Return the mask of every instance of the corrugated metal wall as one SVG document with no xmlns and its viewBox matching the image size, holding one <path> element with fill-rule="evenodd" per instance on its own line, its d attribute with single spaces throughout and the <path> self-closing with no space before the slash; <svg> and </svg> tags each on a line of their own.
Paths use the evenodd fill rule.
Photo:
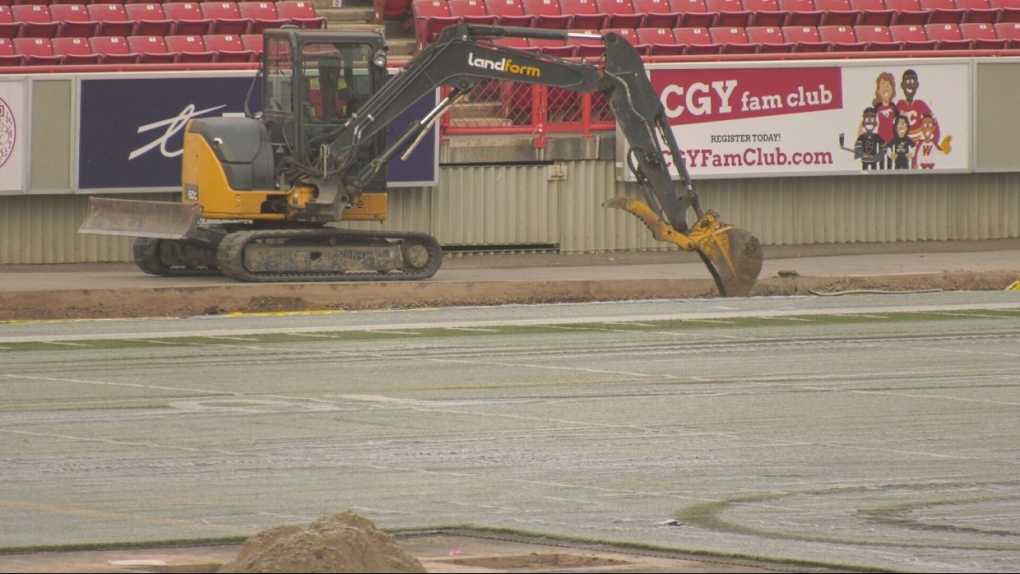
<svg viewBox="0 0 1020 574">
<path fill-rule="evenodd" d="M 704 208 L 717 210 L 725 221 L 744 227 L 759 237 L 765 245 L 942 240 L 972 240 L 1020 237 L 1020 173 L 988 173 L 984 174 L 927 174 L 838 177 L 814 177 L 695 181 Z M 589 160 L 546 165 L 443 167 L 438 188 L 404 188 L 391 191 L 389 220 L 384 223 L 358 223 L 358 228 L 424 231 L 435 235 L 443 245 L 472 246 L 557 245 L 563 253 L 667 249 L 653 240 L 644 225 L 630 214 L 601 207 L 603 201 L 617 195 L 640 197 L 636 184 L 617 184 L 614 162 Z M 130 239 L 77 234 L 77 230 L 86 215 L 87 197 L 78 195 L 0 196 L 0 264 L 21 264 L 130 261 Z M 170 201 L 173 194 L 147 194 L 117 197 Z"/>
</svg>

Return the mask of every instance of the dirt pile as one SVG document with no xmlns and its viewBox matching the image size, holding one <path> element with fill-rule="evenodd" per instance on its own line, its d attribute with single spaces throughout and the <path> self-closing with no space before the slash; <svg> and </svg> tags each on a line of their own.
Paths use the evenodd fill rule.
<svg viewBox="0 0 1020 574">
<path fill-rule="evenodd" d="M 374 522 L 348 511 L 316 520 L 306 528 L 296 525 L 282 525 L 265 530 L 249 538 L 244 544 L 235 560 L 223 566 L 218 572 L 260 572 L 264 573 L 301 572 L 315 573 L 334 572 L 427 572 L 421 562 L 400 548 L 392 537 L 376 529 Z"/>
</svg>

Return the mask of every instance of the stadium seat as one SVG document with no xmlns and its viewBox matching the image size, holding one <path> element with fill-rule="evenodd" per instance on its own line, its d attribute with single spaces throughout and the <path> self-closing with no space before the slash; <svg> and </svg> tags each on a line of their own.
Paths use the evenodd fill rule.
<svg viewBox="0 0 1020 574">
<path fill-rule="evenodd" d="M 563 12 L 560 6 L 559 0 L 522 0 L 522 5 L 524 9 L 525 13 L 533 17 L 534 27 L 546 29 L 569 29 L 571 26 L 571 15 Z"/>
<path fill-rule="evenodd" d="M 987 23 L 992 24 L 997 22 L 1000 14 L 1000 10 L 993 7 L 990 0 L 956 0 L 956 6 L 964 11 L 962 23 Z"/>
<path fill-rule="evenodd" d="M 413 25 L 418 50 L 435 41 L 443 28 L 457 23 L 458 19 L 451 15 L 446 0 L 413 0 L 412 5 Z"/>
<path fill-rule="evenodd" d="M 327 18 L 318 15 L 312 2 L 305 0 L 281 0 L 276 2 L 276 7 L 278 15 L 281 19 L 287 20 L 290 24 L 309 29 L 322 29 L 326 27 Z"/>
<path fill-rule="evenodd" d="M 678 20 L 682 19 L 682 14 L 674 10 L 669 1 L 670 0 L 633 0 L 634 10 L 645 15 L 645 19 L 642 25 L 643 28 L 655 29 L 662 28 L 671 29 L 678 26 Z"/>
<path fill-rule="evenodd" d="M 176 54 L 176 61 L 179 63 L 210 63 L 214 62 L 217 54 L 206 47 L 202 36 L 191 36 L 173 35 L 164 38 L 167 51 Z"/>
<path fill-rule="evenodd" d="M 641 28 L 637 30 L 638 39 L 641 43 L 648 46 L 648 55 L 683 55 L 686 51 L 684 45 L 677 42 L 672 28 Z"/>
<path fill-rule="evenodd" d="M 134 34 L 135 23 L 129 19 L 123 4 L 113 3 L 99 3 L 86 5 L 90 17 L 101 24 L 98 34 L 102 36 L 128 36 Z"/>
<path fill-rule="evenodd" d="M 261 58 L 264 46 L 264 39 L 262 35 L 254 34 L 247 34 L 245 35 L 241 35 L 241 39 L 244 49 L 254 52 L 256 61 Z"/>
<path fill-rule="evenodd" d="M 779 4 L 781 9 L 786 12 L 788 16 L 786 26 L 814 26 L 816 27 L 823 24 L 824 13 L 816 8 L 813 0 L 779 0 Z"/>
<path fill-rule="evenodd" d="M 21 36 L 21 32 L 25 24 L 14 21 L 13 13 L 10 6 L 4 5 L 0 5 L 0 38 L 12 38 Z M 10 46 L 13 56 L 13 45 L 11 42 Z"/>
<path fill-rule="evenodd" d="M 228 62 L 245 63 L 258 61 L 255 51 L 245 48 L 241 35 L 212 34 L 202 37 L 205 49 L 215 54 L 214 62 Z"/>
<path fill-rule="evenodd" d="M 992 8 L 999 10 L 999 16 L 995 23 L 1020 22 L 1020 0 L 989 0 Z"/>
<path fill-rule="evenodd" d="M 850 0 L 813 0 L 817 9 L 824 13 L 825 16 L 822 25 L 827 26 L 852 26 L 857 25 L 861 17 L 861 11 L 853 6 Z M 883 0 L 877 0 L 879 3 Z"/>
<path fill-rule="evenodd" d="M 718 54 L 722 52 L 722 45 L 712 41 L 708 28 L 692 28 L 682 27 L 674 29 L 674 34 L 678 43 L 686 46 L 686 55 Z"/>
<path fill-rule="evenodd" d="M 527 38 L 513 37 L 503 37 L 492 40 L 493 45 L 503 48 L 514 49 L 532 52 L 538 52 L 539 49 L 531 46 Z"/>
<path fill-rule="evenodd" d="M 68 65 L 88 65 L 101 63 L 101 55 L 93 53 L 91 46 L 87 38 L 75 37 L 59 37 L 51 40 L 52 50 L 54 55 L 61 56 L 61 64 Z"/>
<path fill-rule="evenodd" d="M 854 27 L 848 26 L 832 26 L 824 25 L 817 28 L 822 41 L 827 43 L 831 46 L 830 51 L 836 52 L 853 51 L 864 51 L 868 48 L 865 42 L 858 40 Z"/>
<path fill-rule="evenodd" d="M 607 18 L 606 14 L 599 12 L 594 0 L 560 0 L 560 5 L 563 13 L 572 15 L 571 29 L 600 29 L 605 27 L 605 22 Z"/>
<path fill-rule="evenodd" d="M 780 28 L 786 24 L 789 18 L 789 14 L 779 6 L 779 0 L 743 0 L 743 5 L 752 15 L 750 25 L 757 27 L 775 27 Z"/>
<path fill-rule="evenodd" d="M 45 65 L 50 66 L 62 64 L 63 56 L 53 54 L 51 40 L 48 38 L 41 38 L 23 37 L 13 39 L 15 53 L 25 56 L 24 65 Z"/>
<path fill-rule="evenodd" d="M 61 26 L 60 22 L 53 21 L 48 6 L 42 5 L 13 5 L 11 8 L 14 21 L 23 24 L 21 35 L 25 37 L 36 38 L 51 38 L 57 36 Z"/>
<path fill-rule="evenodd" d="M 198 2 L 169 2 L 162 5 L 165 16 L 174 22 L 174 33 L 186 35 L 204 35 L 210 33 L 213 23 L 212 19 L 205 17 L 202 12 Z"/>
<path fill-rule="evenodd" d="M 22 55 L 16 53 L 14 48 L 13 39 L 9 38 L 0 38 L 0 66 L 17 66 L 24 65 L 25 57 Z"/>
<path fill-rule="evenodd" d="M 135 22 L 134 35 L 158 35 L 167 36 L 175 33 L 174 21 L 166 17 L 161 3 L 129 3 L 124 6 L 127 17 Z"/>
<path fill-rule="evenodd" d="M 529 38 L 528 41 L 530 47 L 544 54 L 560 57 L 573 57 L 577 51 L 575 46 L 564 41 L 552 39 L 543 39 Z"/>
<path fill-rule="evenodd" d="M 744 8 L 741 0 L 706 0 L 706 6 L 710 12 L 715 12 L 717 16 L 713 27 L 746 27 L 751 23 L 752 13 Z"/>
<path fill-rule="evenodd" d="M 886 7 L 895 13 L 893 24 L 900 25 L 923 25 L 927 23 L 931 13 L 921 7 L 920 0 L 885 0 Z M 868 22 L 861 22 L 866 24 Z"/>
<path fill-rule="evenodd" d="M 252 20 L 242 16 L 236 2 L 200 2 L 199 6 L 204 17 L 212 21 L 211 27 L 208 33 L 225 34 L 233 34 L 260 33 L 252 30 Z"/>
<path fill-rule="evenodd" d="M 822 52 L 828 52 L 831 48 L 831 44 L 822 40 L 819 34 L 817 26 L 787 26 L 783 28 L 783 34 L 786 41 L 794 44 L 794 52 L 809 52 L 813 53 Z"/>
<path fill-rule="evenodd" d="M 139 59 L 139 54 L 132 52 L 125 38 L 112 36 L 99 36 L 88 39 L 93 52 L 100 55 L 102 64 L 135 64 Z"/>
<path fill-rule="evenodd" d="M 279 17 L 275 3 L 270 1 L 241 1 L 237 3 L 238 11 L 242 19 L 247 19 L 252 22 L 247 32 L 238 32 L 238 34 L 245 33 L 260 33 L 267 29 L 277 29 L 289 23 L 288 20 Z M 218 31 L 215 33 L 231 33 Z"/>
<path fill-rule="evenodd" d="M 723 53 L 732 54 L 742 54 L 757 53 L 759 47 L 755 44 L 752 44 L 749 40 L 744 27 L 728 26 L 714 27 L 709 29 L 709 36 L 713 43 L 721 44 Z"/>
<path fill-rule="evenodd" d="M 458 19 L 458 21 L 463 23 L 493 25 L 497 24 L 498 20 L 497 16 L 489 13 L 484 0 L 447 0 L 450 15 Z"/>
<path fill-rule="evenodd" d="M 633 45 L 638 52 L 643 55 L 647 55 L 650 49 L 650 45 L 642 43 L 637 33 L 637 29 L 631 28 L 617 28 L 615 29 L 605 29 L 601 31 L 604 34 L 610 32 L 616 33 L 617 34 Z"/>
<path fill-rule="evenodd" d="M 635 11 L 632 0 L 594 0 L 599 11 L 607 15 L 606 28 L 617 29 L 627 28 L 636 29 L 643 26 L 644 14 Z"/>
<path fill-rule="evenodd" d="M 961 34 L 963 38 L 970 41 L 970 49 L 975 50 L 999 50 L 1008 48 L 1008 40 L 999 38 L 994 26 L 994 24 L 981 22 L 966 22 L 959 25 Z"/>
<path fill-rule="evenodd" d="M 955 0 L 920 0 L 920 4 L 921 8 L 929 13 L 928 24 L 934 24 L 947 23 L 958 24 L 962 22 L 967 10 L 958 7 Z"/>
<path fill-rule="evenodd" d="M 786 40 L 781 27 L 775 26 L 752 26 L 745 29 L 749 42 L 759 46 L 758 53 L 776 53 L 791 52 L 795 51 L 795 44 Z"/>
<path fill-rule="evenodd" d="M 906 51 L 927 50 L 933 50 L 937 48 L 938 44 L 936 41 L 929 39 L 925 26 L 919 25 L 895 25 L 888 28 L 893 41 L 901 43 L 901 49 Z"/>
<path fill-rule="evenodd" d="M 994 25 L 996 30 L 997 36 L 1001 39 L 1006 40 L 1008 49 L 1016 49 L 1020 48 L 1020 22 L 1001 22 Z"/>
<path fill-rule="evenodd" d="M 578 37 L 569 37 L 567 43 L 575 46 L 575 56 L 591 59 L 601 58 L 604 54 L 605 46 L 600 36 L 600 30 L 580 30 L 579 32 L 586 33 L 589 37 L 580 38 Z"/>
<path fill-rule="evenodd" d="M 485 0 L 485 4 L 489 12 L 497 17 L 498 24 L 502 26 L 527 27 L 531 27 L 533 23 L 533 17 L 525 13 L 521 0 Z"/>
<path fill-rule="evenodd" d="M 670 0 L 671 5 L 676 12 L 682 14 L 677 23 L 677 27 L 698 28 L 703 28 L 707 29 L 715 25 L 717 17 L 716 13 L 709 10 L 705 0 Z"/>
<path fill-rule="evenodd" d="M 169 52 L 163 36 L 129 36 L 126 39 L 130 51 L 138 54 L 138 63 L 145 64 L 173 63 L 176 62 L 176 54 Z"/>
<path fill-rule="evenodd" d="M 959 24 L 951 23 L 925 24 L 925 29 L 928 38 L 936 43 L 936 49 L 941 50 L 967 50 L 971 48 L 972 41 L 963 37 Z"/>
<path fill-rule="evenodd" d="M 868 51 L 898 51 L 902 48 L 902 43 L 894 39 L 888 26 L 859 25 L 853 28 L 859 42 L 865 43 Z"/>
<path fill-rule="evenodd" d="M 51 18 L 55 21 L 62 22 L 58 35 L 64 37 L 87 38 L 97 35 L 100 28 L 100 23 L 96 21 L 89 15 L 86 5 L 82 4 L 53 4 L 49 7 Z"/>
</svg>

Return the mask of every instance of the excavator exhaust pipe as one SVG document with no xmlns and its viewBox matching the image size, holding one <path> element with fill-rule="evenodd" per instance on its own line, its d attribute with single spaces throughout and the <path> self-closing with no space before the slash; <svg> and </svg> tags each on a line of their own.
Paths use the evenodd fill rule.
<svg viewBox="0 0 1020 574">
<path fill-rule="evenodd" d="M 187 239 L 196 235 L 202 212 L 201 206 L 166 202 L 114 199 L 90 197 L 88 213 L 85 220 L 79 229 L 79 233 L 90 234 L 169 239 Z"/>
<path fill-rule="evenodd" d="M 763 255 L 759 239 L 746 230 L 720 221 L 716 212 L 708 211 L 691 229 L 686 235 L 677 231 L 662 219 L 644 202 L 623 197 L 618 197 L 605 202 L 602 206 L 625 210 L 639 218 L 651 231 L 656 240 L 675 244 L 684 251 L 696 251 L 708 268 L 721 295 L 727 297 L 741 297 L 750 295 L 763 265 Z"/>
</svg>

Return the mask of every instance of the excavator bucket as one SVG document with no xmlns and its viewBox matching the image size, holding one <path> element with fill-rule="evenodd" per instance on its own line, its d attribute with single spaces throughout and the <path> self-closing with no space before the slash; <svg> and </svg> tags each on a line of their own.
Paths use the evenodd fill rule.
<svg viewBox="0 0 1020 574">
<path fill-rule="evenodd" d="M 719 221 L 717 213 L 709 211 L 697 222 L 686 235 L 677 231 L 660 217 L 644 202 L 623 197 L 618 197 L 603 203 L 604 207 L 623 209 L 638 217 L 651 231 L 656 240 L 675 244 L 686 251 L 696 251 L 708 268 L 722 296 L 749 296 L 763 265 L 763 255 L 759 239 L 746 230 Z"/>
<path fill-rule="evenodd" d="M 79 229 L 79 233 L 90 234 L 171 239 L 185 239 L 195 236 L 202 211 L 200 206 L 166 202 L 114 199 L 90 197 L 88 213 L 84 222 Z"/>
</svg>

